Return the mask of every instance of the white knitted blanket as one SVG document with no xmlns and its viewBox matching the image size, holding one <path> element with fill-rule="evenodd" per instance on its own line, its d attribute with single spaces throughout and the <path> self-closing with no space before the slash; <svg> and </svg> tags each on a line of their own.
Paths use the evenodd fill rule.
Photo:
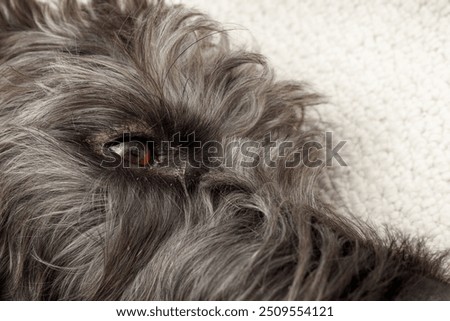
<svg viewBox="0 0 450 321">
<path fill-rule="evenodd" d="M 428 237 L 430 246 L 439 249 L 450 249 L 450 22 L 450 3 L 446 0 L 371 1 L 345 0 L 220 0 L 184 0 L 185 4 L 205 12 L 231 28 L 245 28 L 247 36 L 254 42 L 251 46 L 267 56 L 281 78 L 289 78 L 308 81 L 319 92 L 328 96 L 331 103 L 318 107 L 322 119 L 330 123 L 329 128 L 334 132 L 334 140 L 341 139 L 348 141 L 342 150 L 347 167 L 332 167 L 329 171 L 335 189 L 341 197 L 334 202 L 344 202 L 353 213 L 378 225 L 387 224 L 412 235 Z M 232 37 L 241 41 L 241 34 L 232 32 Z M 330 189 L 327 195 L 337 195 Z"/>
</svg>

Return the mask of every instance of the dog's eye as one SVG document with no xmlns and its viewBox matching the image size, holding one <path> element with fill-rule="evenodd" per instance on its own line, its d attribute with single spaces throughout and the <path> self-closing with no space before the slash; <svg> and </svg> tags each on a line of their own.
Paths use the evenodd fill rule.
<svg viewBox="0 0 450 321">
<path fill-rule="evenodd" d="M 124 167 L 147 167 L 153 164 L 155 156 L 154 154 L 153 141 L 140 137 L 132 136 L 128 135 L 124 135 L 123 137 L 114 140 L 104 145 L 105 148 L 110 152 L 120 157 L 121 163 Z"/>
</svg>

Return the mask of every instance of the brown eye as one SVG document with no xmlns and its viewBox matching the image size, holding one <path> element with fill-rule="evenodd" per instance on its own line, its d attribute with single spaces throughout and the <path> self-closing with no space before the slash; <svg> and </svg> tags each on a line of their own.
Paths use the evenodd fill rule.
<svg viewBox="0 0 450 321">
<path fill-rule="evenodd" d="M 115 154 L 120 157 L 122 165 L 126 168 L 131 167 L 138 168 L 143 167 L 147 167 L 153 164 L 154 160 L 153 147 L 153 141 L 144 139 L 141 137 L 134 137 L 125 135 L 121 138 L 105 144 L 105 148 L 110 152 Z"/>
</svg>

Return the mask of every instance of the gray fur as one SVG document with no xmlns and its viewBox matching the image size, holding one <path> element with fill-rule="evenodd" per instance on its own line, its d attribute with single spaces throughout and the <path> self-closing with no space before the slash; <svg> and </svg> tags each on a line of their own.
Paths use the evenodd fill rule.
<svg viewBox="0 0 450 321">
<path fill-rule="evenodd" d="M 103 145 L 125 131 L 138 133 L 157 141 L 169 140 L 176 132 L 185 137 L 194 132 L 199 141 L 262 141 L 269 132 L 275 140 L 294 142 L 293 153 L 317 133 L 304 130 L 303 109 L 322 101 L 302 83 L 277 81 L 262 55 L 232 48 L 222 27 L 203 14 L 178 6 L 170 7 L 160 2 L 126 1 L 122 7 L 114 1 L 93 1 L 88 5 L 80 5 L 73 1 L 61 1 L 56 9 L 33 1 L 1 0 L 0 8 L 0 298 L 17 300 L 337 300 L 361 300 L 446 298 L 448 277 L 442 267 L 443 254 L 432 254 L 421 244 L 393 232 L 382 238 L 370 227 L 336 214 L 331 205 L 323 203 L 314 192 L 319 169 L 302 166 L 287 169 L 278 158 L 278 166 L 242 167 L 238 161 L 234 167 L 187 167 L 106 168 L 101 166 Z M 442 290 L 427 297 L 418 296 L 418 283 L 442 284 Z"/>
</svg>

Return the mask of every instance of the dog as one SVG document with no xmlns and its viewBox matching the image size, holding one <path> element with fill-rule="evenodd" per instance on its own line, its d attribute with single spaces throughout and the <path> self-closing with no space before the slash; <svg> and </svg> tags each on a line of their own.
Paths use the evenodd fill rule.
<svg viewBox="0 0 450 321">
<path fill-rule="evenodd" d="M 68 0 L 55 3 L 1 0 L 0 8 L 0 298 L 4 300 L 427 300 L 450 299 L 449 276 L 445 268 L 446 253 L 432 253 L 419 241 L 395 232 L 380 234 L 365 223 L 340 213 L 318 196 L 315 185 L 324 166 L 312 166 L 321 158 L 321 153 L 308 153 L 311 141 L 319 138 L 319 126 L 309 126 L 305 120 L 305 109 L 324 100 L 300 81 L 277 81 L 263 55 L 236 48 L 230 42 L 226 30 L 206 15 L 179 5 L 170 6 L 160 1 L 94 1 L 83 3 Z M 232 146 L 245 147 L 242 153 L 235 153 Z M 299 154 L 302 161 L 290 165 Z"/>
</svg>

